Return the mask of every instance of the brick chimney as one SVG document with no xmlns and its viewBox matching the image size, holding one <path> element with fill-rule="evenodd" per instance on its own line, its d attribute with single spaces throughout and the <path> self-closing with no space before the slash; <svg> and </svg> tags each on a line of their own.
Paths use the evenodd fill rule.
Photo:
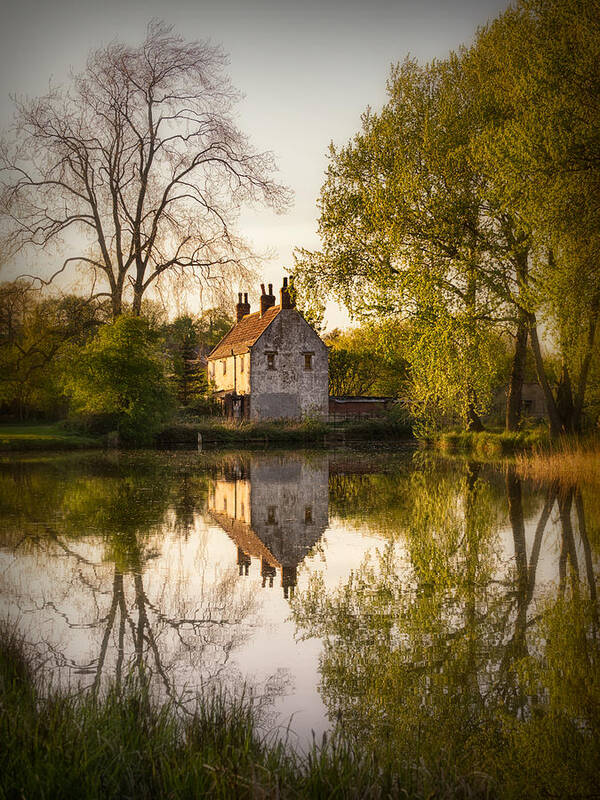
<svg viewBox="0 0 600 800">
<path fill-rule="evenodd" d="M 280 291 L 281 305 L 281 309 L 290 309 L 295 307 L 295 303 L 290 294 L 290 287 L 288 287 L 288 278 L 284 276 L 283 281 L 283 285 Z"/>
<path fill-rule="evenodd" d="M 269 284 L 268 288 L 269 290 L 267 294 L 265 291 L 265 285 L 261 284 L 260 311 L 260 316 L 262 317 L 268 308 L 272 307 L 275 303 L 275 297 L 272 290 L 272 284 Z"/>
<path fill-rule="evenodd" d="M 248 294 L 245 292 L 243 302 L 242 299 L 242 294 L 241 291 L 238 295 L 238 302 L 236 306 L 236 317 L 237 323 L 246 315 L 250 313 L 250 305 L 248 302 Z"/>
</svg>

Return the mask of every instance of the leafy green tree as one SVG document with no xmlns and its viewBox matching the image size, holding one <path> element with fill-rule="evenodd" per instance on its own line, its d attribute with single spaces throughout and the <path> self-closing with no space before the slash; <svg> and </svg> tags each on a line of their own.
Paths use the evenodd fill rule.
<svg viewBox="0 0 600 800">
<path fill-rule="evenodd" d="M 105 427 L 117 429 L 125 441 L 140 444 L 151 442 L 154 433 L 172 412 L 173 399 L 165 372 L 164 359 L 159 348 L 158 335 L 152 331 L 145 319 L 122 315 L 112 323 L 102 327 L 94 338 L 81 351 L 72 366 L 67 388 L 75 412 L 83 417 L 100 419 Z"/>
<path fill-rule="evenodd" d="M 224 310 L 219 308 L 212 308 L 206 310 L 201 313 L 197 321 L 199 342 L 203 352 L 206 356 L 212 350 L 231 328 L 234 324 L 234 321 L 230 314 Z"/>
<path fill-rule="evenodd" d="M 329 395 L 340 396 L 374 395 L 383 396 L 398 396 L 406 391 L 407 377 L 407 364 L 403 352 L 405 333 L 396 325 L 388 326 L 370 323 L 344 332 L 336 329 L 322 337 L 329 348 Z"/>
<path fill-rule="evenodd" d="M 331 293 L 356 315 L 409 320 L 405 353 L 412 369 L 414 407 L 426 421 L 434 409 L 459 411 L 470 428 L 481 428 L 480 414 L 489 407 L 494 381 L 493 351 L 497 325 L 516 326 L 516 315 L 509 296 L 498 291 L 528 249 L 506 213 L 502 216 L 483 193 L 488 178 L 471 154 L 471 136 L 479 111 L 461 80 L 461 60 L 456 58 L 422 67 L 409 60 L 394 68 L 388 85 L 389 101 L 379 114 L 364 113 L 361 131 L 345 148 L 331 148 L 330 164 L 320 200 L 320 232 L 324 249 L 318 253 L 298 251 L 295 270 L 298 284 L 304 293 Z"/>
<path fill-rule="evenodd" d="M 220 309 L 208 309 L 198 316 L 182 315 L 162 327 L 161 334 L 164 338 L 165 348 L 171 363 L 171 376 L 178 402 L 185 407 L 207 409 L 209 386 L 206 369 L 206 357 L 234 323 L 226 312 Z"/>
<path fill-rule="evenodd" d="M 598 230 L 600 175 L 600 10 L 597 0 L 522 0 L 479 33 L 466 58 L 466 67 L 489 111 L 478 134 L 476 148 L 479 159 L 486 160 L 496 172 L 495 187 L 503 205 L 526 222 L 535 237 L 534 277 L 521 293 L 540 384 L 544 390 L 552 433 L 581 429 L 592 365 L 598 351 L 598 316 L 600 309 L 600 274 L 597 267 L 600 242 Z M 538 332 L 540 319 L 562 361 L 559 379 L 555 384 L 547 373 Z"/>
<path fill-rule="evenodd" d="M 66 414 L 67 404 L 63 386 L 64 369 L 72 351 L 86 342 L 94 333 L 106 318 L 106 307 L 100 303 L 87 301 L 74 295 L 48 297 L 33 288 L 30 282 L 16 281 L 0 285 L 0 402 L 6 410 L 23 419 L 38 415 L 54 417 Z"/>
</svg>

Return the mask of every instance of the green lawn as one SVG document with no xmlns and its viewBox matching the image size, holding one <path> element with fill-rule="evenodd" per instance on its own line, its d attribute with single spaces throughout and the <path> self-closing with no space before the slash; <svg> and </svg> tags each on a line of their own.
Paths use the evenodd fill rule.
<svg viewBox="0 0 600 800">
<path fill-rule="evenodd" d="M 75 449 L 98 446 L 99 440 L 93 437 L 86 436 L 68 431 L 59 423 L 47 424 L 24 423 L 16 424 L 0 424 L 0 451 L 15 450 L 44 449 Z"/>
</svg>

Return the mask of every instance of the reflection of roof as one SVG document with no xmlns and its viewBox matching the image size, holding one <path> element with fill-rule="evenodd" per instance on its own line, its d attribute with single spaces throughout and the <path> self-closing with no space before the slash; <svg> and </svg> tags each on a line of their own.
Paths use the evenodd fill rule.
<svg viewBox="0 0 600 800">
<path fill-rule="evenodd" d="M 245 352 L 261 335 L 273 321 L 281 310 L 281 305 L 275 305 L 266 310 L 261 318 L 260 311 L 245 316 L 230 330 L 209 355 L 209 359 L 219 358 L 230 355 L 232 351 L 236 353 Z"/>
<path fill-rule="evenodd" d="M 272 566 L 282 568 L 281 564 L 247 523 L 242 522 L 238 520 L 233 520 L 227 515 L 214 512 L 210 512 L 212 517 L 220 527 L 222 527 L 229 536 L 246 554 L 257 558 L 261 557 Z"/>
</svg>

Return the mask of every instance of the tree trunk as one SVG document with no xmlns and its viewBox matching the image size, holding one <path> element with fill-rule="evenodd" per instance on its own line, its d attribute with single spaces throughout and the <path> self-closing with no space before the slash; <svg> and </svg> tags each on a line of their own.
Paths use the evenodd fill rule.
<svg viewBox="0 0 600 800">
<path fill-rule="evenodd" d="M 467 430 L 473 432 L 480 432 L 485 430 L 484 426 L 479 416 L 475 410 L 473 402 L 468 404 L 467 413 Z"/>
<path fill-rule="evenodd" d="M 583 359 L 576 391 L 574 399 L 573 422 L 573 429 L 576 433 L 581 431 L 583 410 L 589 372 L 594 351 L 599 311 L 600 311 L 600 295 L 596 295 L 593 300 L 591 314 L 588 323 L 585 354 Z"/>
<path fill-rule="evenodd" d="M 572 433 L 574 421 L 574 407 L 572 389 L 570 377 L 567 365 L 563 361 L 560 381 L 557 390 L 556 404 L 561 424 L 562 431 L 566 433 Z"/>
<path fill-rule="evenodd" d="M 534 359 L 538 382 L 541 387 L 544 394 L 550 426 L 551 437 L 556 438 L 560 435 L 562 427 L 559 414 L 553 394 L 546 375 L 537 332 L 537 321 L 534 313 L 529 313 L 529 333 Z"/>
<path fill-rule="evenodd" d="M 528 334 L 526 313 L 521 309 L 519 309 L 515 348 L 507 396 L 505 427 L 507 431 L 517 431 L 521 420 L 522 406 L 522 392 L 526 359 Z"/>
<path fill-rule="evenodd" d="M 142 293 L 134 289 L 134 295 L 132 307 L 132 311 L 134 316 L 141 316 Z"/>
<path fill-rule="evenodd" d="M 122 311 L 122 299 L 120 295 L 115 292 L 113 292 L 111 296 L 111 300 L 113 320 L 115 320 L 121 315 Z"/>
</svg>

